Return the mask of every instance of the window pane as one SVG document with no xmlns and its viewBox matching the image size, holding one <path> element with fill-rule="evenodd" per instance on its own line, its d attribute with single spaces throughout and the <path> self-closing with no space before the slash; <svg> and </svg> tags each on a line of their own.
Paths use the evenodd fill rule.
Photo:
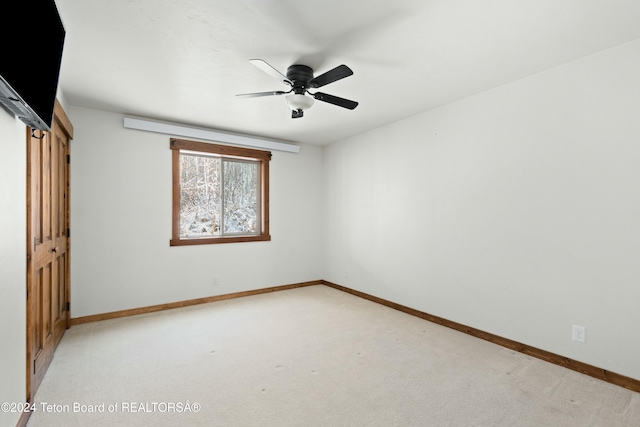
<svg viewBox="0 0 640 427">
<path fill-rule="evenodd" d="M 268 241 L 272 239 L 269 233 L 269 162 L 272 154 L 267 151 L 208 143 L 175 139 L 171 138 L 170 145 L 172 151 L 172 184 L 173 198 L 171 246 Z"/>
<path fill-rule="evenodd" d="M 224 234 L 231 233 L 254 234 L 259 233 L 259 225 L 260 221 L 259 214 L 259 193 L 260 186 L 259 179 L 259 163 L 255 162 L 224 160 Z"/>
<path fill-rule="evenodd" d="M 221 199 L 220 193 L 221 175 L 221 159 L 216 157 L 181 154 L 180 159 L 180 237 L 210 237 L 214 235 L 220 235 Z"/>
</svg>

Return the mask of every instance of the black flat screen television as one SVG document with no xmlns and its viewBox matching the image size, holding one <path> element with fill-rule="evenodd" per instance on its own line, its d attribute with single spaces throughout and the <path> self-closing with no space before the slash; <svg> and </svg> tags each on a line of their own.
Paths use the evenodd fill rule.
<svg viewBox="0 0 640 427">
<path fill-rule="evenodd" d="M 0 103 L 26 124 L 35 129 L 51 131 L 64 43 L 66 33 L 54 0 L 20 0 L 11 3 L 11 8 L 4 6 L 2 22 L 0 26 Z"/>
</svg>

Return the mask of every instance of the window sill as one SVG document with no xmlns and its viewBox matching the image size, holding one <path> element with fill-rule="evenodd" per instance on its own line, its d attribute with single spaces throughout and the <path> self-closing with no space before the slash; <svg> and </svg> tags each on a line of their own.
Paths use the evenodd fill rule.
<svg viewBox="0 0 640 427">
<path fill-rule="evenodd" d="M 199 245 L 210 244 L 233 243 L 245 242 L 262 241 L 271 241 L 271 235 L 260 235 L 258 236 L 248 236 L 226 237 L 207 238 L 185 239 L 170 239 L 170 246 L 184 246 Z"/>
</svg>

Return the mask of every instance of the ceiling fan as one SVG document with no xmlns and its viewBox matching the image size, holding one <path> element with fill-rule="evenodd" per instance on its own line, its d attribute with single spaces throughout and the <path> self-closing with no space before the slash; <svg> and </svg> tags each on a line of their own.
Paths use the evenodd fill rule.
<svg viewBox="0 0 640 427">
<path fill-rule="evenodd" d="M 292 118 L 298 118 L 303 117 L 304 111 L 312 106 L 315 100 L 323 101 L 335 105 L 352 110 L 358 106 L 357 102 L 320 92 L 311 93 L 308 89 L 315 89 L 352 75 L 353 71 L 345 65 L 341 65 L 314 78 L 313 69 L 305 65 L 295 64 L 288 67 L 286 76 L 281 73 L 265 61 L 260 59 L 253 59 L 249 61 L 263 71 L 290 87 L 289 91 L 275 91 L 241 94 L 235 95 L 241 97 L 258 97 L 280 95 L 287 95 L 285 99 L 292 112 Z"/>
</svg>

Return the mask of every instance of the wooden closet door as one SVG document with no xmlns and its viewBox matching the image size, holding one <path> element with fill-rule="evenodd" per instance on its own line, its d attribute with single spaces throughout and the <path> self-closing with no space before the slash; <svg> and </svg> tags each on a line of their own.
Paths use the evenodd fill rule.
<svg viewBox="0 0 640 427">
<path fill-rule="evenodd" d="M 27 142 L 27 342 L 27 400 L 32 399 L 53 357 L 54 352 L 70 322 L 69 308 L 70 302 L 69 296 L 70 272 L 69 183 L 70 133 L 65 130 L 64 120 L 60 120 L 60 116 L 67 118 L 58 103 L 52 131 L 46 132 L 28 129 Z"/>
</svg>

